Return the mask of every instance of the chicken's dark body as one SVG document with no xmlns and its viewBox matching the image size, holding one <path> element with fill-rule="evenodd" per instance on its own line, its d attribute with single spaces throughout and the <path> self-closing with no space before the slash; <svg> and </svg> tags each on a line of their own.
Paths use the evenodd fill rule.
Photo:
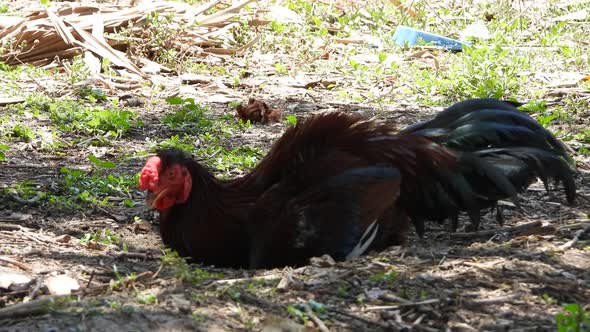
<svg viewBox="0 0 590 332">
<path fill-rule="evenodd" d="M 424 233 L 424 220 L 456 219 L 460 212 L 467 212 L 476 227 L 481 209 L 493 206 L 501 199 L 513 199 L 536 178 L 561 180 L 565 185 L 568 202 L 575 197 L 575 186 L 567 164 L 561 157 L 567 156 L 555 138 L 531 118 L 508 104 L 493 100 L 481 99 L 457 104 L 442 112 L 431 121 L 409 127 L 398 133 L 391 125 L 375 123 L 350 114 L 330 113 L 312 116 L 287 130 L 272 147 L 260 164 L 245 176 L 226 182 L 217 180 L 198 163 L 176 151 L 168 151 L 159 153 L 164 164 L 179 163 L 187 166 L 193 179 L 191 195 L 186 203 L 177 205 L 161 213 L 161 232 L 164 243 L 181 253 L 203 263 L 224 266 L 257 268 L 305 264 L 310 257 L 328 253 L 338 260 L 349 259 L 365 252 L 401 242 L 410 219 L 419 233 Z"/>
</svg>

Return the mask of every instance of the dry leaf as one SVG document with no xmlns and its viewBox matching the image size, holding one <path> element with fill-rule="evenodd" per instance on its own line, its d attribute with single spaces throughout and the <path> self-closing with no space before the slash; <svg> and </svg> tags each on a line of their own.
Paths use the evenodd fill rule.
<svg viewBox="0 0 590 332">
<path fill-rule="evenodd" d="M 89 249 L 98 250 L 103 250 L 107 247 L 106 246 L 98 243 L 99 242 L 93 241 L 89 241 L 86 243 L 86 247 Z"/>
<path fill-rule="evenodd" d="M 46 12 L 57 33 L 67 45 L 73 45 L 75 40 L 69 29 L 65 26 L 64 21 L 54 13 L 48 8 L 46 8 Z"/>
<path fill-rule="evenodd" d="M 68 243 L 70 242 L 72 237 L 70 235 L 66 234 L 56 237 L 54 241 L 58 243 Z"/>
<path fill-rule="evenodd" d="M 132 225 L 133 232 L 136 234 L 141 233 L 147 233 L 151 231 L 152 229 L 152 225 L 147 222 L 137 222 Z"/>
<path fill-rule="evenodd" d="M 105 43 L 86 31 L 79 28 L 75 24 L 68 23 L 80 36 L 83 40 L 83 42 L 75 41 L 74 43 L 91 51 L 104 58 L 108 59 L 115 64 L 126 68 L 132 72 L 142 77 L 147 78 L 147 75 L 144 73 L 121 52 L 114 49 L 109 45 Z"/>
<path fill-rule="evenodd" d="M 254 98 L 250 98 L 246 106 L 240 105 L 236 108 L 237 116 L 244 121 L 249 121 L 253 123 L 257 122 L 261 123 L 265 123 L 280 122 L 283 113 L 281 109 L 271 109 L 267 104 L 260 100 Z"/>
<path fill-rule="evenodd" d="M 406 59 L 418 58 L 419 59 L 431 59 L 433 60 L 433 64 L 436 70 L 440 70 L 440 65 L 438 60 L 436 56 L 429 50 L 423 50 L 416 52 L 408 56 L 407 57 Z"/>
<path fill-rule="evenodd" d="M 310 259 L 311 265 L 319 267 L 330 267 L 335 265 L 336 263 L 332 257 L 328 255 L 323 255 L 320 257 L 313 257 Z"/>
<path fill-rule="evenodd" d="M 409 7 L 405 6 L 398 0 L 390 0 L 390 2 L 394 4 L 400 11 L 414 18 L 417 18 L 418 16 L 418 15 L 414 10 Z"/>
<path fill-rule="evenodd" d="M 189 73 L 187 74 L 182 74 L 180 77 L 182 83 L 185 84 L 208 84 L 212 82 L 211 78 L 212 77 L 208 76 Z"/>
<path fill-rule="evenodd" d="M 245 0 L 238 3 L 229 8 L 201 18 L 197 18 L 196 21 L 200 24 L 205 25 L 209 25 L 224 22 L 232 18 L 239 13 L 240 9 L 254 0 Z"/>
</svg>

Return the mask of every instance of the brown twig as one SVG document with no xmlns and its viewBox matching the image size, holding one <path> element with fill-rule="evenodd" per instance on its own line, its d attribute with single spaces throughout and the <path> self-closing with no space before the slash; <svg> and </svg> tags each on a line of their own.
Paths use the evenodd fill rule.
<svg viewBox="0 0 590 332">
<path fill-rule="evenodd" d="M 128 258 L 135 258 L 144 260 L 151 259 L 158 259 L 161 257 L 160 256 L 149 253 L 129 252 L 122 252 L 116 256 L 115 259 Z"/>
<path fill-rule="evenodd" d="M 269 275 L 255 276 L 246 278 L 228 279 L 223 279 L 214 281 L 213 283 L 218 284 L 227 284 L 231 285 L 235 283 L 247 281 L 264 280 L 280 279 L 282 275 L 276 274 L 273 274 Z"/>
<path fill-rule="evenodd" d="M 303 304 L 305 311 L 308 316 L 317 326 L 320 331 L 325 332 L 330 332 L 330 331 L 320 318 L 315 315 L 312 309 L 309 305 L 305 304 Z"/>
<path fill-rule="evenodd" d="M 31 267 L 28 265 L 15 260 L 5 256 L 0 256 L 0 261 L 14 265 L 24 270 L 29 272 L 32 271 L 32 267 Z"/>
<path fill-rule="evenodd" d="M 95 274 L 95 270 L 93 269 L 91 272 L 91 274 L 85 288 L 83 290 L 82 288 L 81 297 L 84 297 L 86 292 L 85 290 L 89 288 L 94 278 Z"/>
<path fill-rule="evenodd" d="M 440 300 L 438 299 L 429 299 L 427 300 L 417 302 L 401 303 L 394 305 L 378 306 L 368 307 L 364 310 L 366 311 L 385 310 L 397 309 L 401 307 L 413 306 L 417 306 L 436 303 L 440 302 Z"/>
<path fill-rule="evenodd" d="M 392 328 L 389 324 L 385 324 L 377 321 L 375 321 L 359 316 L 338 309 L 332 308 L 325 308 L 329 311 L 335 313 L 339 315 L 348 317 L 362 322 L 368 325 L 378 326 L 379 327 L 383 329 L 390 330 L 400 330 L 398 329 L 392 329 Z"/>
<path fill-rule="evenodd" d="M 13 224 L 5 223 L 0 223 L 0 230 L 9 231 L 15 231 L 19 230 L 21 226 Z"/>
<path fill-rule="evenodd" d="M 0 310 L 0 319 L 14 319 L 18 317 L 23 317 L 47 313 L 49 309 L 53 306 L 57 304 L 58 305 L 69 299 L 69 296 L 48 296 L 50 297 L 45 297 L 28 302 L 15 304 L 8 307 L 2 308 Z"/>
<path fill-rule="evenodd" d="M 164 268 L 164 264 L 160 264 L 159 268 L 158 269 L 151 277 L 151 279 L 155 279 L 160 273 L 163 269 Z"/>
<path fill-rule="evenodd" d="M 35 286 L 30 292 L 28 296 L 27 295 L 28 300 L 24 301 L 22 302 L 30 302 L 30 301 L 35 299 L 36 298 L 39 291 L 43 284 L 44 278 L 44 276 L 40 276 L 37 280 Z"/>
<path fill-rule="evenodd" d="M 472 232 L 452 233 L 450 235 L 451 238 L 462 239 L 466 239 L 479 237 L 490 236 L 500 233 L 506 232 L 513 233 L 521 231 L 527 229 L 542 226 L 542 221 L 535 221 L 515 226 L 489 230 L 485 230 Z"/>
<path fill-rule="evenodd" d="M 521 296 L 518 292 L 513 294 L 506 295 L 504 296 L 492 297 L 488 298 L 478 299 L 469 300 L 465 301 L 465 304 L 469 306 L 491 305 L 496 304 L 501 304 L 512 301 L 512 300 L 517 298 Z"/>
<path fill-rule="evenodd" d="M 590 219 L 586 219 L 584 218 L 582 219 L 577 219 L 574 221 L 580 221 L 575 223 L 563 225 L 556 228 L 556 231 L 568 230 L 572 230 L 581 228 L 585 228 L 590 226 Z"/>
<path fill-rule="evenodd" d="M 95 291 L 102 291 L 111 287 L 111 283 L 106 283 L 100 285 L 82 288 L 72 292 L 72 294 L 78 293 L 87 295 L 89 293 Z M 149 271 L 145 271 L 136 275 L 134 278 L 126 277 L 121 281 L 121 285 L 126 287 L 133 282 L 137 281 L 144 278 L 152 276 L 153 272 Z"/>
</svg>

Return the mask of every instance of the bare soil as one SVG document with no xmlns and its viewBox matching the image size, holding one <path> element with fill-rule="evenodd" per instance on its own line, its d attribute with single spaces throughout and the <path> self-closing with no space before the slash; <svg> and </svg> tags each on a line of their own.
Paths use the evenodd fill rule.
<svg viewBox="0 0 590 332">
<path fill-rule="evenodd" d="M 589 211 L 588 194 L 588 173 L 580 172 L 577 176 L 580 197 L 574 206 L 567 206 L 562 192 L 558 189 L 546 194 L 541 184 L 533 186 L 522 198 L 522 209 L 504 206 L 505 225 L 500 228 L 493 214 L 487 214 L 480 233 L 448 233 L 448 225 L 432 224 L 424 239 L 412 236 L 407 246 L 395 247 L 345 263 L 332 264 L 329 260 L 319 259 L 305 268 L 264 271 L 250 271 L 201 267 L 204 271 L 224 273 L 222 277 L 206 278 L 197 284 L 181 283 L 173 276 L 173 269 L 160 267 L 161 243 L 157 230 L 157 215 L 144 207 L 140 191 L 129 193 L 139 207 L 99 209 L 70 213 L 54 209 L 50 205 L 20 204 L 5 195 L 0 204 L 0 239 L 3 255 L 25 265 L 19 266 L 0 260 L 0 264 L 28 275 L 32 281 L 24 289 L 2 290 L 0 296 L 0 331 L 64 331 L 77 330 L 104 331 L 118 329 L 148 331 L 157 330 L 176 331 L 208 329 L 239 330 L 296 331 L 315 328 L 316 324 L 310 321 L 304 326 L 287 307 L 313 300 L 323 305 L 318 317 L 332 330 L 395 330 L 409 328 L 428 331 L 443 330 L 484 330 L 537 331 L 554 329 L 554 316 L 561 311 L 560 302 L 590 305 L 590 254 L 587 247 L 588 235 L 583 235 L 572 247 L 561 249 L 579 230 L 588 228 L 588 220 L 582 216 Z M 12 155 L 0 170 L 2 187 L 9 187 L 18 181 L 33 180 L 42 188 L 49 188 L 58 179 L 61 166 L 84 165 L 87 151 L 72 148 L 64 158 L 26 150 Z M 375 115 L 378 110 L 366 105 L 329 103 L 329 96 L 320 96 L 322 103 L 315 103 L 303 95 L 311 92 L 290 92 L 278 85 L 268 88 L 265 95 L 282 95 L 282 101 L 268 100 L 270 104 L 293 110 L 298 115 L 331 109 Z M 66 274 L 77 280 L 81 288 L 74 292 L 77 300 L 38 311 L 32 305 L 48 297 L 37 285 L 53 274 Z M 229 143 L 255 145 L 265 149 L 284 130 L 284 124 L 255 125 Z M 128 253 L 113 245 L 93 247 L 74 240 L 61 244 L 55 240 L 66 234 L 75 239 L 102 229 L 110 229 L 128 245 Z M 139 109 L 146 123 L 140 132 L 132 133 L 123 143 L 126 149 L 132 149 L 141 137 L 158 135 L 157 112 Z M 388 107 L 380 116 L 397 120 L 402 126 L 436 110 L 415 110 L 403 105 Z M 121 288 L 111 290 L 108 284 L 116 279 L 115 268 L 122 277 L 133 273 L 140 277 Z M 120 163 L 118 171 L 138 172 L 143 165 L 144 159 L 135 158 Z M 157 302 L 149 304 L 138 303 L 138 294 L 156 295 Z M 24 304 L 24 312 L 3 314 L 4 310 Z M 140 227 L 132 223 L 135 214 L 149 222 Z M 212 103 L 212 110 L 223 113 L 225 108 Z M 121 303 L 113 309 L 109 303 Z"/>
</svg>

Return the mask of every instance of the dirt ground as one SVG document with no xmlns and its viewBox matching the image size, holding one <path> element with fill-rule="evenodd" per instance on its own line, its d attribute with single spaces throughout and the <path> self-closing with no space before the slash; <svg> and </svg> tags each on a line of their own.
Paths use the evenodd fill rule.
<svg viewBox="0 0 590 332">
<path fill-rule="evenodd" d="M 577 170 L 578 199 L 569 207 L 561 187 L 546 193 L 541 182 L 534 185 L 522 196 L 521 209 L 503 203 L 504 225 L 497 225 L 494 212 L 486 214 L 479 232 L 448 232 L 449 225 L 430 224 L 424 239 L 411 234 L 408 245 L 370 254 L 346 263 L 333 263 L 327 258 L 317 258 L 303 268 L 249 271 L 197 266 L 202 276 L 193 282 L 182 282 L 175 276 L 176 268 L 162 265 L 162 245 L 159 237 L 157 215 L 146 207 L 139 189 L 129 192 L 127 197 L 138 204 L 131 208 L 118 205 L 70 211 L 59 209 L 46 202 L 24 202 L 0 192 L 0 274 L 27 279 L 17 287 L 0 288 L 0 331 L 312 331 L 324 329 L 340 331 L 555 331 L 555 315 L 563 312 L 563 303 L 576 303 L 590 311 L 590 252 L 589 248 L 590 172 L 582 168 Z M 335 110 L 354 112 L 399 124 L 400 128 L 432 116 L 442 108 L 421 105 L 406 99 L 385 106 L 367 102 L 343 102 L 333 91 L 296 87 L 301 82 L 318 80 L 311 72 L 296 78 L 269 76 L 263 85 L 254 77 L 242 79 L 238 89 L 220 89 L 218 85 L 196 84 L 180 86 L 178 77 L 169 77 L 167 94 L 189 96 L 210 107 L 215 117 L 234 111 L 227 105 L 233 101 L 245 101 L 254 95 L 271 105 L 285 110 L 285 115 L 306 116 L 311 113 Z M 147 158 L 129 157 L 133 151 L 144 149 L 145 137 L 160 141 L 171 136 L 159 120 L 170 106 L 138 95 L 139 104 L 129 104 L 129 108 L 139 113 L 144 126 L 132 130 L 113 146 L 94 147 L 73 145 L 61 150 L 61 155 L 46 153 L 20 142 L 12 146 L 0 168 L 0 188 L 12 188 L 19 182 L 32 180 L 39 190 L 51 190 L 62 176 L 59 168 L 66 167 L 90 171 L 87 156 L 98 151 L 103 155 L 118 160 L 116 173 L 134 174 L 140 171 Z M 266 125 L 256 124 L 240 132 L 224 143 L 229 146 L 250 145 L 266 150 L 288 125 L 280 123 Z M 80 286 L 69 295 L 47 295 L 46 282 L 58 275 L 67 275 Z M 89 233 L 105 231 L 111 230 L 127 247 L 126 252 L 118 245 L 90 244 L 79 240 Z M 136 215 L 144 222 L 133 223 Z"/>
<path fill-rule="evenodd" d="M 559 190 L 546 194 L 541 184 L 533 186 L 523 198 L 522 210 L 505 207 L 506 224 L 500 229 L 492 215 L 487 215 L 481 233 L 449 233 L 444 225 L 431 225 L 425 239 L 411 238 L 409 245 L 371 254 L 347 263 L 332 264 L 320 259 L 310 266 L 294 270 L 244 271 L 202 267 L 207 272 L 222 272 L 223 277 L 207 278 L 198 284 L 179 283 L 173 276 L 173 270 L 165 268 L 154 278 L 160 264 L 161 247 L 155 215 L 142 204 L 135 208 L 112 208 L 107 212 L 99 210 L 70 214 L 52 210 L 51 206 L 30 206 L 15 204 L 6 196 L 0 206 L 3 215 L 0 234 L 3 253 L 26 266 L 20 268 L 32 281 L 25 288 L 1 293 L 0 301 L 7 309 L 31 295 L 43 279 L 55 274 L 67 274 L 78 281 L 83 288 L 75 293 L 78 299 L 46 312 L 27 309 L 21 314 L 0 315 L 0 331 L 103 331 L 114 329 L 149 331 L 179 331 L 199 329 L 289 331 L 303 330 L 288 307 L 312 300 L 322 305 L 321 318 L 333 330 L 400 330 L 409 328 L 428 331 L 443 330 L 537 331 L 554 329 L 554 317 L 560 310 L 558 303 L 590 304 L 590 253 L 579 244 L 562 249 L 588 221 L 582 217 L 589 210 L 587 181 L 588 173 L 582 172 L 576 177 L 581 197 L 574 206 L 565 206 L 563 194 Z M 59 175 L 59 167 L 84 160 L 85 152 L 73 149 L 63 158 L 23 151 L 21 155 L 13 155 L 1 169 L 0 177 L 7 187 L 12 182 L 31 179 L 47 188 Z M 332 104 L 324 99 L 321 105 L 295 92 L 289 93 L 277 85 L 269 88 L 269 93 L 278 89 L 287 101 L 282 106 L 296 108 L 298 114 L 329 108 L 370 113 L 376 110 L 361 106 Z M 128 246 L 128 252 L 122 252 L 115 246 L 93 248 L 75 241 L 60 243 L 56 239 L 66 234 L 78 239 L 87 233 L 106 229 L 113 230 Z M 234 140 L 266 147 L 281 132 L 282 124 L 271 128 L 260 125 L 251 128 Z M 136 274 L 138 278 L 121 289 L 111 290 L 107 285 L 115 279 L 114 266 L 121 275 Z M 412 123 L 417 115 L 402 105 L 387 110 L 388 116 Z M 157 124 L 146 123 L 144 129 L 125 140 L 131 150 L 136 140 L 156 132 Z M 154 294 L 158 299 L 152 304 L 137 304 L 137 294 Z M 133 159 L 120 166 L 137 171 L 143 166 L 144 159 Z M 141 228 L 131 223 L 135 214 L 156 225 Z M 129 194 L 139 203 L 144 199 L 138 190 Z M 43 300 L 46 296 L 39 296 L 28 304 Z M 159 116 L 144 112 L 145 119 Z M 108 303 L 120 303 L 120 307 L 112 308 Z M 221 113 L 225 109 L 211 105 Z"/>
</svg>

